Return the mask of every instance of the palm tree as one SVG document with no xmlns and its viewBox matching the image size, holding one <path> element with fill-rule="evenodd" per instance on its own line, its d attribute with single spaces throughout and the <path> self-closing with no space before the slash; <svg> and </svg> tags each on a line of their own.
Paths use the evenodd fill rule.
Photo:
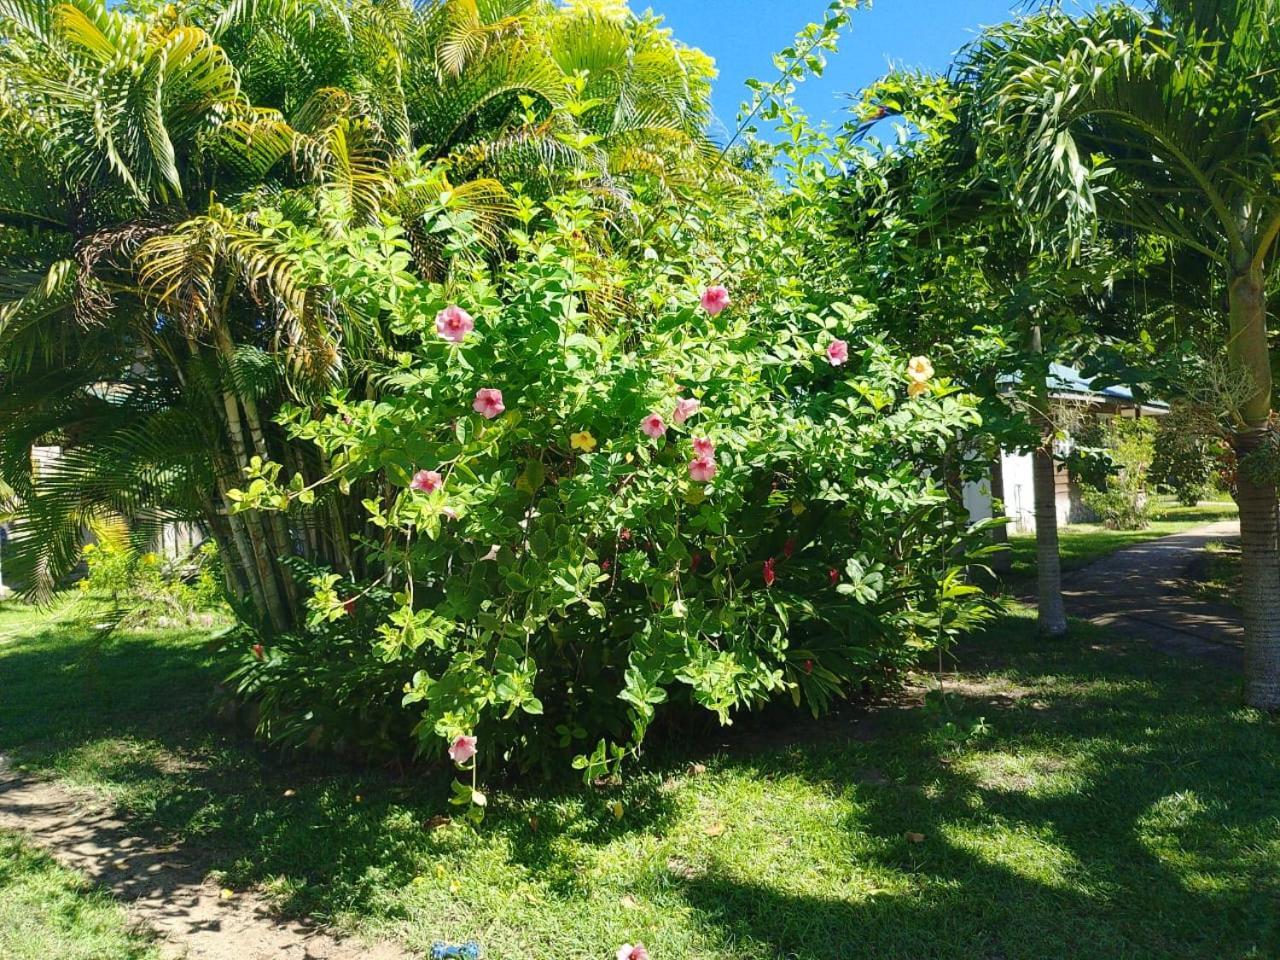
<svg viewBox="0 0 1280 960">
<path fill-rule="evenodd" d="M 296 556 L 353 576 L 369 576 L 351 549 L 366 491 L 328 492 L 297 518 L 229 508 L 254 456 L 314 479 L 328 472 L 309 445 L 289 444 L 274 419 L 285 402 L 310 402 L 332 388 L 375 390 L 370 368 L 394 350 L 387 329 L 315 282 L 263 227 L 260 210 L 284 206 L 329 235 L 392 216 L 403 225 L 422 276 L 442 280 L 449 271 L 441 214 L 462 210 L 496 255 L 511 200 L 495 176 L 585 185 L 616 208 L 637 192 L 681 190 L 686 179 L 677 162 L 702 155 L 710 66 L 705 57 L 672 41 L 655 23 L 600 4 L 557 5 L 529 0 L 439 0 L 418 8 L 403 0 L 241 0 L 135 16 L 94 0 L 0 0 L 0 397 L 0 474 L 22 506 L 18 551 L 29 592 L 45 593 L 77 562 L 81 527 L 104 510 L 139 520 L 199 520 L 219 542 L 230 591 L 247 621 L 274 632 L 296 622 L 300 598 L 287 558 Z M 68 447 L 64 459 L 38 477 L 31 472 L 30 446 L 49 436 Z"/>
<path fill-rule="evenodd" d="M 1280 133 L 1276 125 L 1280 96 L 1280 6 L 1272 0 L 1159 0 L 1150 11 L 1121 3 L 1081 17 L 1050 9 L 987 33 L 971 52 L 971 69 L 990 108 L 987 126 L 989 161 L 1032 227 L 1065 222 L 1077 240 L 1087 235 L 1099 219 L 1133 227 L 1204 255 L 1226 302 L 1219 340 L 1243 389 L 1224 406 L 1241 465 L 1238 490 L 1244 555 L 1244 604 L 1248 702 L 1263 708 L 1280 709 L 1280 528 L 1278 524 L 1271 366 L 1266 320 L 1266 288 L 1275 275 L 1274 250 L 1280 227 Z"/>
</svg>

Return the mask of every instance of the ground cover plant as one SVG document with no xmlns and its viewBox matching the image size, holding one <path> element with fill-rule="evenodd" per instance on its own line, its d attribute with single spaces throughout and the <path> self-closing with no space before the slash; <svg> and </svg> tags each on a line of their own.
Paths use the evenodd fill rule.
<svg viewBox="0 0 1280 960">
<path fill-rule="evenodd" d="M 910 693 L 866 715 L 857 710 L 820 723 L 781 721 L 775 712 L 725 732 L 712 723 L 686 732 L 677 749 L 650 754 L 648 768 L 620 787 L 548 789 L 511 785 L 490 789 L 488 818 L 478 831 L 456 816 L 440 780 L 265 752 L 211 719 L 208 678 L 219 656 L 194 632 L 122 633 L 101 647 L 85 626 L 0 606 L 0 747 L 29 768 L 112 800 L 141 828 L 211 850 L 224 886 L 266 889 L 285 913 L 302 913 L 424 950 L 437 937 L 481 936 L 494 960 L 533 955 L 585 959 L 612 955 L 618 944 L 642 940 L 656 957 L 723 960 L 870 954 L 894 958 L 1038 958 L 1068 949 L 1081 958 L 1263 958 L 1280 948 L 1274 901 L 1280 890 L 1280 744 L 1273 721 L 1239 705 L 1239 678 L 1206 661 L 1168 659 L 1103 631 L 1077 626 L 1067 641 L 1045 645 L 1027 614 L 1012 615 L 975 640 L 944 678 L 945 709 L 930 675 L 913 675 Z"/>
</svg>

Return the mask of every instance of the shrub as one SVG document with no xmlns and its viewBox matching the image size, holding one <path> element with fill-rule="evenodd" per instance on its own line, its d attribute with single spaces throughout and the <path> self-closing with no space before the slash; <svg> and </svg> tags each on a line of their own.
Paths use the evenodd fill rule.
<svg viewBox="0 0 1280 960">
<path fill-rule="evenodd" d="M 77 586 L 87 597 L 108 601 L 121 610 L 121 622 L 133 625 L 181 625 L 210 622 L 209 614 L 225 609 L 216 547 L 211 541 L 201 545 L 193 559 L 194 565 L 170 563 L 154 552 L 138 550 L 131 542 L 123 525 L 116 523 L 95 523 L 96 542 L 83 546 L 87 573 Z"/>
<path fill-rule="evenodd" d="M 1223 456 L 1225 444 L 1218 438 L 1205 436 L 1193 430 L 1177 416 L 1163 420 L 1155 438 L 1154 455 L 1150 472 L 1152 482 L 1172 492 L 1179 502 L 1186 506 L 1193 506 L 1213 494 L 1215 477 Z"/>
<path fill-rule="evenodd" d="M 343 280 L 357 298 L 384 305 L 403 345 L 376 401 L 339 395 L 281 418 L 293 438 L 314 441 L 333 471 L 319 486 L 282 478 L 280 464 L 255 463 L 239 509 L 301 507 L 375 476 L 383 493 L 364 502 L 376 531 L 362 549 L 390 574 L 390 589 L 311 569 L 308 630 L 256 646 L 235 676 L 241 692 L 262 699 L 264 732 L 287 730 L 290 739 L 394 744 L 411 716 L 419 748 L 433 754 L 463 734 L 480 736 L 481 757 L 530 769 L 568 754 L 588 778 L 612 772 L 637 749 L 660 708 L 696 704 L 730 723 L 734 711 L 783 696 L 821 711 L 834 698 L 895 675 L 983 615 L 982 598 L 961 580 L 968 546 L 981 540 L 935 480 L 945 451 L 979 424 L 971 398 L 870 342 L 843 350 L 871 313 L 866 303 L 814 311 L 779 290 L 732 289 L 724 311 L 707 275 L 653 262 L 631 272 L 583 253 L 572 202 L 549 233 L 518 237 L 513 262 L 444 286 L 419 282 L 407 271 L 408 249 L 395 228 L 372 230 L 343 242 L 376 247 L 335 253 L 308 236 L 320 280 L 327 264 L 360 264 L 366 275 Z"/>
<path fill-rule="evenodd" d="M 1115 472 L 1105 479 L 1103 487 L 1082 485 L 1082 500 L 1108 527 L 1125 530 L 1144 529 L 1150 522 L 1151 506 L 1147 491 L 1147 480 L 1154 454 L 1156 427 L 1152 420 L 1115 418 L 1107 425 L 1107 446 Z"/>
</svg>

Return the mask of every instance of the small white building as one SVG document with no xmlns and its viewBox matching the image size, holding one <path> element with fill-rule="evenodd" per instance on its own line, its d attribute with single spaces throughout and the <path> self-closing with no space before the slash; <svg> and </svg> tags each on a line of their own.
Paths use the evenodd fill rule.
<svg viewBox="0 0 1280 960">
<path fill-rule="evenodd" d="M 1050 369 L 1049 383 L 1051 398 L 1056 401 L 1086 407 L 1089 412 L 1102 418 L 1117 417 L 1164 416 L 1170 411 L 1166 404 L 1154 402 L 1138 403 L 1129 388 L 1115 386 L 1094 389 L 1091 379 L 1082 377 L 1078 371 L 1055 363 Z M 1011 519 L 1010 533 L 1035 533 L 1035 503 L 1031 454 L 1002 451 L 999 458 L 1003 491 L 1004 515 Z M 1083 502 L 1078 485 L 1071 480 L 1065 464 L 1058 462 L 1056 472 L 1056 506 L 1059 526 L 1092 521 L 1096 519 Z M 991 479 L 966 484 L 963 491 L 963 501 L 973 522 L 994 516 Z M 1055 444 L 1055 453 L 1064 457 L 1070 450 L 1069 440 L 1064 444 Z"/>
</svg>

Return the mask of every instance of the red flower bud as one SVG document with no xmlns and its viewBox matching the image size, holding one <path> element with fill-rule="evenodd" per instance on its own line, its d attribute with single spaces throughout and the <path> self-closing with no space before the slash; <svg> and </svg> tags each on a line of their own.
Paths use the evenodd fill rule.
<svg viewBox="0 0 1280 960">
<path fill-rule="evenodd" d="M 794 538 L 788 538 L 785 542 L 783 548 L 783 553 L 786 558 L 791 558 L 795 552 L 796 544 Z"/>
<path fill-rule="evenodd" d="M 352 617 L 355 613 L 356 607 L 356 598 L 350 598 L 344 602 L 343 606 L 346 614 Z"/>
<path fill-rule="evenodd" d="M 775 560 L 771 558 L 763 562 L 762 569 L 762 574 L 764 583 L 766 587 L 771 587 L 774 583 L 776 579 L 775 566 Z"/>
<path fill-rule="evenodd" d="M 699 552 L 694 552 L 690 558 L 690 573 L 696 573 L 701 563 L 702 557 Z"/>
<path fill-rule="evenodd" d="M 831 568 L 828 574 L 831 585 L 835 585 L 839 582 L 840 576 L 839 571 L 835 568 Z"/>
<path fill-rule="evenodd" d="M 251 649 L 256 659 L 260 661 L 265 660 L 265 653 L 264 646 L 260 643 L 256 643 L 252 645 Z"/>
<path fill-rule="evenodd" d="M 803 669 L 806 674 L 811 674 L 813 670 L 814 665 L 812 659 L 806 659 L 803 663 Z"/>
</svg>

